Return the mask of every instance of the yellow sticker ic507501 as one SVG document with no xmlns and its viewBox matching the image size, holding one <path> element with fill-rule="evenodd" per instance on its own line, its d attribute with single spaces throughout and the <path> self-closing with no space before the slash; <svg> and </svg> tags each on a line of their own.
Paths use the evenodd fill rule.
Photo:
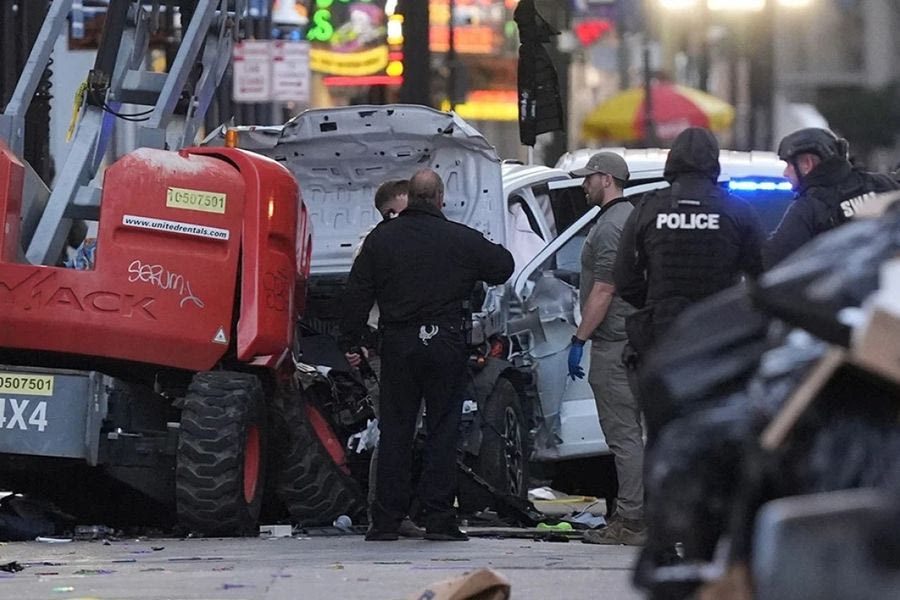
<svg viewBox="0 0 900 600">
<path fill-rule="evenodd" d="M 226 194 L 200 190 L 196 190 L 173 187 L 169 187 L 167 193 L 166 206 L 172 208 L 224 214 L 226 209 Z"/>
<path fill-rule="evenodd" d="M 19 373 L 0 372 L 0 393 L 7 394 L 37 395 L 42 396 L 53 396 L 53 391 L 54 377 L 46 375 L 39 375 Z"/>
</svg>

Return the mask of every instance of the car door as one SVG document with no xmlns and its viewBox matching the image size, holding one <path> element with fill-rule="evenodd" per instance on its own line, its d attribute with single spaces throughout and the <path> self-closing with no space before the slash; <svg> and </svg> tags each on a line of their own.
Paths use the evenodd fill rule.
<svg viewBox="0 0 900 600">
<path fill-rule="evenodd" d="M 567 375 L 567 357 L 571 339 L 581 319 L 578 297 L 580 273 L 580 257 L 583 244 L 600 211 L 596 206 L 588 208 L 579 216 L 571 204 L 574 199 L 559 192 L 575 190 L 574 185 L 555 184 L 556 193 L 552 199 L 558 224 L 566 222 L 567 215 L 574 217 L 564 231 L 535 256 L 514 280 L 512 292 L 512 315 L 508 332 L 526 351 L 536 367 L 538 392 L 543 416 L 535 438 L 535 456 L 537 460 L 556 460 L 597 455 L 610 452 L 599 423 L 593 392 L 586 378 L 572 381 Z M 626 189 L 626 196 L 631 196 L 669 185 L 664 182 L 655 181 Z M 587 342 L 582 365 L 587 369 L 591 346 Z"/>
<path fill-rule="evenodd" d="M 504 172 L 504 194 L 506 201 L 506 247 L 513 255 L 516 267 L 514 276 L 520 272 L 540 250 L 556 237 L 557 231 L 550 206 L 548 183 L 568 177 L 565 173 L 544 167 L 537 166 L 521 167 L 521 171 L 510 173 L 508 169 Z"/>
</svg>

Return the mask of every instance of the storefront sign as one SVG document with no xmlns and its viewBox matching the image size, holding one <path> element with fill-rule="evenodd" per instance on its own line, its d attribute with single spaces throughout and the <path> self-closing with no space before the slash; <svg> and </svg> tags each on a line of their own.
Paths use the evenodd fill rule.
<svg viewBox="0 0 900 600">
<path fill-rule="evenodd" d="M 384 8 L 384 0 L 315 0 L 312 4 L 309 27 L 306 36 L 312 45 L 310 51 L 310 66 L 313 71 L 334 75 L 349 76 L 362 76 L 383 73 L 388 64 L 387 19 Z"/>
<path fill-rule="evenodd" d="M 310 49 L 310 68 L 314 71 L 329 74 L 344 76 L 363 76 L 376 73 L 383 72 L 388 63 L 388 49 L 386 45 L 368 50 L 350 53 L 342 53 L 319 49 Z"/>
</svg>

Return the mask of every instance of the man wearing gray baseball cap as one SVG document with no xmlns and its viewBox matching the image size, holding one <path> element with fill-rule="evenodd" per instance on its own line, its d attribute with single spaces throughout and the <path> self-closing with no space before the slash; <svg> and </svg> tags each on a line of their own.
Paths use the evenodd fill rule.
<svg viewBox="0 0 900 600">
<path fill-rule="evenodd" d="M 587 177 L 594 174 L 604 174 L 609 175 L 617 179 L 623 184 L 628 180 L 630 176 L 627 164 L 622 156 L 616 153 L 607 151 L 602 151 L 594 154 L 590 157 L 585 167 L 572 171 L 571 175 L 575 177 Z"/>
<path fill-rule="evenodd" d="M 588 203 L 600 207 L 600 212 L 585 241 L 581 256 L 581 273 L 579 291 L 582 319 L 573 337 L 568 358 L 568 371 L 571 378 L 583 378 L 584 370 L 580 365 L 586 340 L 591 339 L 590 365 L 588 379 L 594 394 L 599 420 L 608 444 L 614 455 L 619 485 L 616 511 L 605 529 L 587 531 L 582 539 L 585 543 L 643 545 L 647 539 L 643 516 L 643 435 L 640 413 L 629 386 L 627 371 L 622 358 L 627 339 L 624 320 L 635 310 L 619 296 L 613 283 L 613 272 L 621 233 L 633 207 L 623 195 L 623 188 L 629 177 L 628 165 L 621 156 L 612 152 L 598 152 L 592 156 L 584 168 L 573 171 L 571 175 L 584 177 L 583 187 Z"/>
</svg>

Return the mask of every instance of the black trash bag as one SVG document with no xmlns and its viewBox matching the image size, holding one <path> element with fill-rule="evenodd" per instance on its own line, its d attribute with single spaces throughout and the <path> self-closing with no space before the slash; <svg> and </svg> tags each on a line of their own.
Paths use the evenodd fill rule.
<svg viewBox="0 0 900 600">
<path fill-rule="evenodd" d="M 700 569 L 684 569 L 678 577 L 669 572 L 663 577 L 658 569 L 668 566 L 675 542 L 682 543 L 683 557 L 689 564 L 709 563 L 723 535 L 737 523 L 741 530 L 749 530 L 757 508 L 767 496 L 780 493 L 780 487 L 762 486 L 746 472 L 758 470 L 758 437 L 827 348 L 824 343 L 800 331 L 780 335 L 782 343 L 762 354 L 756 362 L 759 366 L 741 391 L 727 396 L 707 398 L 700 396 L 681 409 L 688 414 L 668 423 L 645 456 L 646 513 L 649 538 L 636 567 L 635 583 L 662 598 L 685 598 L 702 582 Z M 742 539 L 738 555 L 746 555 L 749 544 Z"/>
<path fill-rule="evenodd" d="M 853 419 L 832 423 L 816 435 L 807 460 L 802 466 L 800 482 L 804 493 L 810 493 L 872 487 L 883 487 L 889 484 L 897 471 L 900 463 L 900 427 L 874 424 L 861 419 Z"/>
<path fill-rule="evenodd" d="M 649 530 L 657 543 L 663 546 L 674 546 L 677 541 L 683 545 L 684 559 L 711 561 L 717 541 L 726 527 L 729 506 L 736 490 L 745 446 L 759 430 L 752 417 L 752 412 L 744 397 L 735 396 L 729 405 L 698 412 L 670 423 L 646 457 L 645 485 L 647 492 L 646 518 Z"/>
<path fill-rule="evenodd" d="M 900 402 L 895 384 L 878 377 L 853 364 L 842 364 L 832 375 L 794 425 L 787 439 L 774 453 L 778 463 L 772 477 L 777 479 L 787 495 L 806 494 L 886 485 L 900 463 L 900 427 L 898 421 Z"/>
<path fill-rule="evenodd" d="M 764 274 L 752 291 L 754 301 L 762 310 L 795 326 L 802 328 L 831 343 L 843 346 L 849 346 L 850 326 L 839 318 L 839 313 L 847 307 L 859 307 L 879 286 L 879 269 L 882 263 L 896 256 L 900 250 L 900 203 L 895 205 L 879 219 L 849 223 L 817 237 L 776 267 Z"/>
<path fill-rule="evenodd" d="M 759 362 L 759 367 L 747 383 L 745 389 L 761 419 L 768 421 L 775 416 L 790 396 L 798 387 L 809 372 L 828 351 L 828 344 L 798 329 L 785 333 L 779 328 L 784 325 L 774 321 L 770 336 L 774 344 L 775 338 L 780 339 L 780 343 L 765 352 Z"/>
<path fill-rule="evenodd" d="M 742 389 L 755 371 L 762 355 L 771 343 L 768 337 L 770 319 L 751 305 L 744 286 L 737 286 L 704 300 L 685 310 L 647 356 L 639 375 L 639 393 L 648 428 L 648 436 L 652 440 L 667 423 L 696 411 L 710 408 L 720 403 L 730 395 Z"/>
<path fill-rule="evenodd" d="M 784 496 L 863 487 L 878 480 L 876 473 L 885 473 L 897 454 L 886 440 L 893 439 L 898 410 L 897 387 L 851 363 L 843 363 L 834 371 L 793 425 L 784 441 L 769 452 L 767 481 Z M 768 421 L 774 417 L 830 348 L 827 343 L 800 330 L 793 330 L 782 347 L 768 351 L 761 362 L 759 371 L 747 387 L 757 409 Z"/>
<path fill-rule="evenodd" d="M 875 563 L 886 569 L 893 570 L 900 570 L 900 465 L 895 465 L 890 491 L 890 495 L 893 499 L 891 511 L 881 519 L 876 520 L 869 533 L 869 551 Z"/>
<path fill-rule="evenodd" d="M 728 399 L 726 405 L 697 412 L 669 423 L 645 456 L 645 517 L 648 527 L 648 542 L 641 551 L 634 573 L 634 584 L 650 593 L 651 598 L 673 600 L 690 597 L 705 580 L 700 565 L 712 562 L 719 540 L 728 527 L 730 508 L 739 485 L 745 448 L 759 428 L 752 416 L 752 410 L 746 397 L 739 394 Z M 681 553 L 675 554 L 676 542 L 682 546 Z"/>
<path fill-rule="evenodd" d="M 900 429 L 897 425 L 897 388 L 890 383 L 872 376 L 853 365 L 845 364 L 838 368 L 792 427 L 786 439 L 775 449 L 766 451 L 749 445 L 729 528 L 730 560 L 739 560 L 750 556 L 756 514 L 764 503 L 777 498 L 837 490 L 884 486 L 898 468 L 900 453 Z M 776 386 L 768 385 L 765 392 L 776 396 L 778 387 L 793 378 L 795 383 L 787 388 L 786 399 L 805 377 L 801 368 Z M 764 412 L 771 413 L 777 403 L 771 402 Z M 762 396 L 758 392 L 756 408 L 760 408 Z M 810 358 L 816 346 L 810 346 Z"/>
</svg>

